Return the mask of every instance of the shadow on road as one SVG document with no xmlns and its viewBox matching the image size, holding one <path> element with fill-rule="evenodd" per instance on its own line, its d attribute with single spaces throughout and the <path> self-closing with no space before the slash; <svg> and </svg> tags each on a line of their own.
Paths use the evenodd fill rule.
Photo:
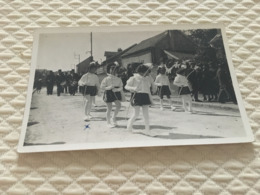
<svg viewBox="0 0 260 195">
<path fill-rule="evenodd" d="M 31 125 L 39 124 L 39 122 L 29 122 L 28 121 L 27 126 L 33 126 Z"/>
<path fill-rule="evenodd" d="M 107 109 L 105 108 L 98 109 L 96 108 L 90 111 L 93 112 L 106 112 Z"/>
<path fill-rule="evenodd" d="M 162 130 L 163 129 L 164 130 L 168 130 L 177 129 L 177 127 L 170 127 L 158 125 L 150 125 L 150 129 L 153 130 L 154 129 L 158 129 Z M 143 125 L 134 125 L 134 127 L 133 125 L 134 129 L 145 129 L 145 126 Z"/>
<path fill-rule="evenodd" d="M 89 122 L 94 121 L 105 121 L 107 119 L 104 117 L 94 117 L 89 120 L 84 120 Z"/>
<path fill-rule="evenodd" d="M 220 114 L 208 112 L 196 111 L 195 110 L 192 114 L 200 115 L 204 115 L 217 116 L 221 116 L 236 117 L 240 117 L 235 115 Z"/>
</svg>

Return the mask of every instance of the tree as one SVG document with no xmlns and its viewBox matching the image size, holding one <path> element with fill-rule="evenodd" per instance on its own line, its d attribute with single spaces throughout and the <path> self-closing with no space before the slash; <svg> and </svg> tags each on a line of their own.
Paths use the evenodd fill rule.
<svg viewBox="0 0 260 195">
<path fill-rule="evenodd" d="M 222 39 L 220 31 L 217 29 L 196 29 L 194 30 L 189 30 L 185 31 L 185 34 L 192 39 L 197 46 L 197 52 L 195 56 L 195 59 L 196 63 L 208 66 L 210 64 L 216 68 L 217 64 L 222 63 L 220 64 L 226 63 L 226 57 Z M 217 45 L 217 47 L 214 47 L 211 42 L 214 38 L 214 45 Z"/>
</svg>

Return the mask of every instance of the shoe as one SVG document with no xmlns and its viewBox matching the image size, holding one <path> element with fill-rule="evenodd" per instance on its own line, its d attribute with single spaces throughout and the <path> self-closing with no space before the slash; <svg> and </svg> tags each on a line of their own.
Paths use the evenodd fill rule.
<svg viewBox="0 0 260 195">
<path fill-rule="evenodd" d="M 114 128 L 116 126 L 114 125 L 109 123 L 106 125 L 110 128 Z"/>
<path fill-rule="evenodd" d="M 88 115 L 89 119 L 93 118 L 93 116 L 89 114 Z"/>
<path fill-rule="evenodd" d="M 89 120 L 90 120 L 89 116 L 88 115 L 84 117 L 83 118 L 84 121 Z"/>
<path fill-rule="evenodd" d="M 144 134 L 150 136 L 151 134 L 151 130 L 149 129 L 144 129 L 143 132 Z"/>
<path fill-rule="evenodd" d="M 132 133 L 135 133 L 140 134 L 141 132 L 141 135 L 144 131 L 145 130 L 136 129 L 132 129 Z"/>
<path fill-rule="evenodd" d="M 128 131 L 131 133 L 133 133 L 133 129 L 131 128 L 127 128 L 127 132 Z"/>
<path fill-rule="evenodd" d="M 176 110 L 176 107 L 172 106 L 171 105 L 171 109 L 172 111 Z"/>
<path fill-rule="evenodd" d="M 118 125 L 116 120 L 114 119 L 112 119 L 113 122 L 111 123 L 115 126 L 117 126 Z"/>
</svg>

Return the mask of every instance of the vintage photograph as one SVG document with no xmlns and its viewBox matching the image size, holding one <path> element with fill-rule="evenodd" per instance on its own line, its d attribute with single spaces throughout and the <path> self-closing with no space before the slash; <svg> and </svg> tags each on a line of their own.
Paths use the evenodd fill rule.
<svg viewBox="0 0 260 195">
<path fill-rule="evenodd" d="M 53 28 L 39 29 L 35 32 L 27 99 L 18 152 L 33 152 L 135 147 L 236 143 L 253 142 L 253 137 L 240 93 L 225 34 L 225 27 L 217 24 L 207 25 L 180 25 L 116 27 L 62 28 Z"/>
</svg>

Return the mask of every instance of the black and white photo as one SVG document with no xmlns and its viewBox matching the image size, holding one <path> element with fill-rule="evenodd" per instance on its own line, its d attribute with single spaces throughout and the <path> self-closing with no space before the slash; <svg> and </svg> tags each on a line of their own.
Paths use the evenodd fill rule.
<svg viewBox="0 0 260 195">
<path fill-rule="evenodd" d="M 18 152 L 34 152 L 113 148 L 211 144 L 242 143 L 253 141 L 253 137 L 239 89 L 225 32 L 225 26 L 217 24 L 207 25 L 179 25 L 106 27 L 70 28 L 51 28 L 39 29 L 35 32 L 32 56 L 30 77 L 27 94 L 27 99 Z"/>
</svg>

